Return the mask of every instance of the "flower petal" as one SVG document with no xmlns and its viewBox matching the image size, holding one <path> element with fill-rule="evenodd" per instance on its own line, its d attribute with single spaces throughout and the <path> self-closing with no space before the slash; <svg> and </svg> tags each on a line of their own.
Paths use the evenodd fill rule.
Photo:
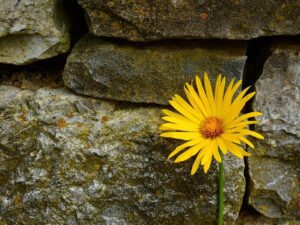
<svg viewBox="0 0 300 225">
<path fill-rule="evenodd" d="M 204 116 L 208 116 L 209 115 L 207 110 L 199 96 L 191 85 L 187 84 L 186 83 L 186 88 L 187 86 L 188 90 L 192 97 L 193 98 L 200 109 Z"/>
<path fill-rule="evenodd" d="M 247 113 L 235 119 L 233 123 L 237 123 L 252 117 L 262 116 L 262 113 L 260 112 L 249 112 L 251 113 Z"/>
<path fill-rule="evenodd" d="M 206 152 L 205 149 L 202 149 L 198 154 L 193 164 L 191 172 L 191 175 L 194 175 L 198 169 L 201 161 Z"/>
<path fill-rule="evenodd" d="M 201 101 L 202 101 L 205 108 L 208 113 L 208 115 L 212 115 L 212 112 L 205 92 L 200 79 L 197 75 L 196 78 L 196 84 L 199 94 Z"/>
<path fill-rule="evenodd" d="M 216 140 L 214 140 L 213 143 L 212 150 L 214 158 L 215 158 L 220 164 L 222 160 L 219 152 L 218 145 Z"/>
<path fill-rule="evenodd" d="M 222 114 L 222 107 L 223 101 L 224 91 L 226 80 L 226 78 L 224 77 L 219 85 L 217 83 L 216 86 L 215 95 L 216 101 L 215 99 L 216 103 L 216 107 L 217 113 L 218 116 Z M 218 76 L 221 77 L 221 75 Z"/>
<path fill-rule="evenodd" d="M 197 132 L 199 129 L 199 127 L 193 127 L 186 125 L 181 124 L 165 123 L 166 124 L 162 124 L 159 128 L 159 130 L 173 130 L 184 131 L 188 131 Z"/>
<path fill-rule="evenodd" d="M 243 149 L 237 145 L 229 142 L 226 144 L 228 144 L 230 148 L 229 147 L 229 151 L 230 151 L 238 157 L 243 158 L 243 156 L 251 156 L 251 154 L 247 152 Z M 238 154 L 235 154 L 236 153 Z"/>
<path fill-rule="evenodd" d="M 184 88 L 184 90 L 189 102 L 195 110 L 199 113 L 201 113 L 202 116 L 204 116 L 202 111 L 201 109 L 192 95 L 189 91 L 187 87 L 186 87 L 188 84 L 186 83 L 186 86 Z"/>
<path fill-rule="evenodd" d="M 199 123 L 200 121 L 199 119 L 195 117 L 182 106 L 175 101 L 172 100 L 168 102 L 179 112 L 186 117 L 192 121 L 196 123 Z"/>
<path fill-rule="evenodd" d="M 175 162 L 178 163 L 176 162 L 181 162 L 186 160 L 197 154 L 206 144 L 207 142 L 207 140 L 204 140 L 202 141 L 196 145 L 187 150 L 176 158 Z"/>
<path fill-rule="evenodd" d="M 204 84 L 207 98 L 211 109 L 212 115 L 216 115 L 216 107 L 213 94 L 211 85 L 210 81 L 206 72 L 204 74 Z"/>
<path fill-rule="evenodd" d="M 186 140 L 190 140 L 194 139 L 201 138 L 200 133 L 198 132 L 168 132 L 160 134 L 161 137 L 165 137 L 177 139 Z"/>
<path fill-rule="evenodd" d="M 228 141 L 224 139 L 221 140 L 225 143 L 225 144 L 228 150 L 229 151 L 234 155 L 239 158 L 243 158 L 243 156 L 241 152 L 240 152 L 238 148 L 236 148 L 236 145 L 231 142 Z"/>
<path fill-rule="evenodd" d="M 250 86 L 248 86 L 248 87 L 242 90 L 234 100 L 233 103 L 235 102 L 239 102 L 244 96 L 248 91 L 250 88 Z"/>
<path fill-rule="evenodd" d="M 234 124 L 233 123 L 226 127 L 226 129 L 238 127 L 244 127 L 248 125 L 255 124 L 259 123 L 258 122 L 258 121 L 251 120 L 253 121 L 245 121 Z"/>
<path fill-rule="evenodd" d="M 213 141 L 209 141 L 211 142 L 208 142 L 207 146 L 205 146 L 206 150 L 206 152 L 201 162 L 201 165 L 205 165 L 212 156 L 212 151 Z"/>
<path fill-rule="evenodd" d="M 210 151 L 205 154 L 208 154 L 208 160 L 204 165 L 204 172 L 207 173 L 207 172 L 210 167 L 212 159 L 212 152 Z"/>
<path fill-rule="evenodd" d="M 188 118 L 184 116 L 181 114 L 174 112 L 170 110 L 165 109 L 161 111 L 169 117 L 161 117 L 165 120 L 170 122 L 174 122 L 169 120 L 171 120 L 170 118 L 172 117 L 178 121 L 186 122 L 188 123 L 199 124 L 198 122 L 196 123 Z"/>
<path fill-rule="evenodd" d="M 224 113 L 224 117 L 226 118 L 226 122 L 230 121 L 230 122 L 234 120 L 240 113 L 244 107 L 247 101 L 248 102 L 255 94 L 255 92 L 252 92 L 243 98 L 242 100 L 234 102 L 228 109 L 226 113 Z"/>
<path fill-rule="evenodd" d="M 203 118 L 202 114 L 201 114 L 198 112 L 187 103 L 183 98 L 178 95 L 174 95 L 176 96 L 172 99 L 182 106 L 190 113 L 196 118 Z"/>
<path fill-rule="evenodd" d="M 225 92 L 225 94 L 223 100 L 222 109 L 221 111 L 223 112 L 227 110 L 231 103 L 230 101 L 230 97 L 232 90 L 232 88 L 234 84 L 234 79 L 232 79 L 227 88 Z"/>
<path fill-rule="evenodd" d="M 238 138 L 238 134 L 224 133 L 220 136 L 227 141 L 235 143 L 240 144 L 240 140 Z"/>
<path fill-rule="evenodd" d="M 264 137 L 260 134 L 254 131 L 243 129 L 239 131 L 241 132 L 240 133 L 244 134 L 245 135 L 249 135 L 255 137 L 259 139 L 264 139 Z"/>
<path fill-rule="evenodd" d="M 221 150 L 223 154 L 227 154 L 227 148 L 225 144 L 224 143 L 221 138 L 218 137 L 216 140 L 218 145 Z"/>
<path fill-rule="evenodd" d="M 169 159 L 177 154 L 181 151 L 188 147 L 193 146 L 199 143 L 202 139 L 194 139 L 192 140 L 187 142 L 175 148 L 176 149 L 172 152 L 171 153 L 168 157 L 168 159 Z"/>
<path fill-rule="evenodd" d="M 193 127 L 198 127 L 199 129 L 199 123 L 191 122 L 193 121 L 186 119 L 188 118 L 182 117 L 182 118 L 175 116 L 166 116 L 162 117 L 163 120 L 173 123 L 185 125 Z"/>
<path fill-rule="evenodd" d="M 247 139 L 243 137 L 239 137 L 239 139 L 253 149 L 254 149 L 254 146 L 252 142 L 251 142 Z"/>
</svg>

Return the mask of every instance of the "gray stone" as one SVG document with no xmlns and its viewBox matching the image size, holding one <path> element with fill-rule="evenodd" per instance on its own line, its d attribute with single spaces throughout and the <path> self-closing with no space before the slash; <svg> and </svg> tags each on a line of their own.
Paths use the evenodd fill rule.
<svg viewBox="0 0 300 225">
<path fill-rule="evenodd" d="M 211 169 L 206 175 L 200 169 L 195 176 L 189 176 L 192 162 L 175 164 L 165 158 L 178 143 L 159 138 L 158 128 L 161 123 L 161 107 L 147 107 L 106 101 L 78 96 L 64 89 L 39 89 L 34 92 L 0 85 L 0 96 L 5 95 L 6 102 L 0 100 L 0 224 L 108 224 L 170 224 L 174 225 L 215 224 L 216 218 L 217 164 L 213 164 Z M 228 155 L 225 159 L 226 186 L 225 191 L 225 224 L 232 224 L 237 217 L 242 203 L 245 185 L 243 174 L 244 161 Z"/>
<path fill-rule="evenodd" d="M 202 0 L 154 0 L 150 1 L 144 0 L 108 0 L 79 0 L 79 4 L 85 9 L 90 32 L 96 35 L 101 36 L 115 37 L 128 39 L 134 41 L 142 41 L 164 39 L 196 39 L 200 38 L 209 39 L 213 38 L 224 39 L 233 39 L 244 40 L 262 36 L 283 35 L 293 35 L 300 34 L 300 6 L 298 0 L 275 0 L 271 1 L 251 0 L 238 0 L 224 1 Z"/>
<path fill-rule="evenodd" d="M 264 215 L 271 218 L 295 218 L 300 216 L 299 184 L 300 140 L 300 116 L 299 112 L 300 108 L 300 49 L 299 45 L 287 44 L 277 44 L 273 46 L 273 52 L 264 65 L 263 72 L 256 85 L 257 94 L 253 109 L 263 112 L 263 116 L 260 124 L 256 127 L 265 137 L 265 141 L 256 141 L 257 148 L 252 151 L 253 156 L 249 158 L 249 165 L 251 181 L 250 204 L 257 210 Z"/>
<path fill-rule="evenodd" d="M 176 44 L 169 42 L 146 44 L 137 44 L 110 42 L 95 38 L 86 36 L 76 45 L 68 59 L 63 75 L 65 85 L 80 94 L 103 98 L 136 102 L 167 104 L 170 99 L 175 93 L 179 94 L 183 94 L 184 83 L 192 81 L 197 73 L 201 75 L 206 71 L 210 74 L 213 82 L 219 73 L 226 75 L 230 79 L 234 77 L 241 79 L 246 58 L 245 53 L 245 45 L 241 43 L 226 42 L 221 44 L 214 42 L 176 42 Z"/>
<path fill-rule="evenodd" d="M 252 209 L 250 212 L 244 211 L 242 211 L 239 215 L 238 219 L 235 221 L 234 225 L 299 225 L 299 220 L 295 219 L 273 218 L 269 218 L 262 215 L 255 211 L 255 213 Z"/>
<path fill-rule="evenodd" d="M 49 58 L 68 51 L 70 43 L 70 39 L 68 31 L 68 21 L 63 14 L 62 3 L 60 0 L 28 0 L 24 1 L 16 0 L 0 0 L 0 51 L 0 63 L 13 64 L 19 65 L 26 64 L 39 60 Z"/>
</svg>

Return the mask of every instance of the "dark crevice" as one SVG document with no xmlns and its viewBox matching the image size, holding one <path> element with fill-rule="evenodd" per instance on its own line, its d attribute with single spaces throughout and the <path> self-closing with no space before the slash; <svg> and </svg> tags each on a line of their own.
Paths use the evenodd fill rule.
<svg viewBox="0 0 300 225">
<path fill-rule="evenodd" d="M 272 45 L 275 45 L 277 43 L 300 43 L 300 38 L 299 34 L 294 36 L 278 36 L 262 37 L 254 39 L 248 41 L 246 54 L 247 56 L 243 77 L 243 88 L 251 86 L 249 92 L 255 91 L 254 85 L 262 73 L 264 65 L 266 61 L 272 52 Z M 248 103 L 244 109 L 244 113 L 252 110 L 252 104 L 253 100 Z"/>
<path fill-rule="evenodd" d="M 264 38 L 259 38 L 251 40 L 248 43 L 247 50 L 246 55 L 247 53 L 247 58 L 243 75 L 243 89 L 249 86 L 251 86 L 251 87 L 248 92 L 252 92 L 255 91 L 255 86 L 254 86 L 260 75 L 262 74 L 264 65 L 271 53 L 271 44 L 273 41 L 272 37 L 266 37 Z M 244 107 L 243 112 L 244 113 L 252 111 L 252 108 L 253 100 L 248 102 L 248 104 Z"/>
<path fill-rule="evenodd" d="M 272 52 L 272 47 L 278 43 L 299 43 L 300 39 L 300 36 L 274 36 L 272 37 L 263 37 L 251 40 L 249 40 L 247 48 L 247 55 L 248 57 L 246 61 L 243 77 L 243 89 L 251 85 L 249 92 L 255 91 L 255 84 L 263 72 L 264 65 L 267 60 Z M 257 216 L 261 214 L 255 210 L 249 203 L 249 198 L 251 185 L 251 181 L 249 167 L 248 159 L 246 156 L 244 159 L 245 167 L 244 174 L 246 185 L 243 201 L 239 217 L 243 217 L 244 214 L 255 215 Z M 255 98 L 251 99 L 243 109 L 243 113 L 254 111 L 253 104 Z M 250 125 L 250 130 L 255 130 L 255 125 Z"/>
<path fill-rule="evenodd" d="M 79 5 L 76 0 L 62 0 L 63 6 L 66 17 L 69 20 L 70 26 L 71 49 L 66 53 L 48 59 L 40 60 L 36 62 L 26 65 L 14 65 L 4 64 L 0 63 L 0 85 L 10 85 L 18 87 L 24 89 L 35 90 L 42 87 L 50 87 L 55 88 L 63 86 L 62 75 L 63 70 L 66 63 L 67 58 L 71 51 L 74 46 L 79 39 L 88 32 L 88 28 L 85 19 L 85 15 L 83 9 Z"/>
<path fill-rule="evenodd" d="M 247 58 L 244 71 L 243 78 L 243 89 L 251 85 L 249 92 L 255 91 L 255 84 L 263 72 L 263 68 L 266 61 L 271 53 L 271 45 L 274 40 L 272 37 L 267 37 L 263 38 L 259 38 L 248 41 L 247 52 Z M 244 175 L 246 183 L 245 191 L 243 199 L 242 207 L 241 208 L 240 213 L 250 210 L 251 206 L 249 206 L 249 197 L 251 184 L 251 180 L 249 170 L 249 166 L 247 156 L 243 159 L 245 164 Z M 243 113 L 247 113 L 253 111 L 253 99 L 247 103 L 243 110 Z M 250 126 L 250 130 L 254 130 L 254 126 Z"/>
<path fill-rule="evenodd" d="M 63 85 L 62 79 L 61 75 L 67 58 L 67 54 L 63 54 L 49 59 L 43 60 L 27 65 L 18 66 L 16 65 L 0 64 L 0 85 L 6 85 L 15 86 L 23 89 L 34 90 L 43 87 L 50 87 L 55 88 L 64 86 Z"/>
<path fill-rule="evenodd" d="M 100 37 L 90 34 L 89 36 L 90 38 L 101 39 L 105 41 L 120 45 L 130 46 L 138 48 L 157 47 L 161 46 L 164 47 L 179 49 L 184 48 L 182 47 L 193 49 L 196 47 L 200 47 L 206 49 L 216 50 L 221 53 L 227 51 L 232 51 L 232 55 L 239 55 L 244 54 L 243 50 L 247 43 L 247 41 L 243 40 L 236 40 L 214 39 L 169 39 L 153 40 L 145 42 L 146 41 L 132 41 L 125 39 L 113 37 L 106 37 L 104 36 Z"/>
<path fill-rule="evenodd" d="M 245 156 L 244 161 L 245 167 L 244 172 L 245 182 L 246 182 L 244 195 L 243 197 L 243 201 L 242 205 L 241 210 L 242 211 L 247 208 L 249 207 L 249 197 L 251 184 L 251 180 L 249 171 L 249 167 L 248 160 Z"/>
<path fill-rule="evenodd" d="M 63 4 L 64 12 L 66 13 L 66 17 L 69 19 L 70 23 L 70 32 L 69 30 L 71 37 L 71 50 L 73 47 L 76 43 L 84 34 L 88 33 L 88 26 L 86 22 L 85 15 L 85 13 L 81 6 L 79 5 L 77 0 L 62 0 Z"/>
<path fill-rule="evenodd" d="M 238 219 L 236 220 L 234 224 L 236 225 L 253 224 L 257 224 L 255 225 L 262 224 L 277 225 L 279 221 L 276 219 L 269 218 L 264 216 L 256 210 L 251 206 L 246 207 L 248 208 L 242 210 L 239 215 Z"/>
<path fill-rule="evenodd" d="M 15 7 L 16 7 L 20 4 L 21 0 L 17 0 L 16 4 L 15 2 Z"/>
</svg>

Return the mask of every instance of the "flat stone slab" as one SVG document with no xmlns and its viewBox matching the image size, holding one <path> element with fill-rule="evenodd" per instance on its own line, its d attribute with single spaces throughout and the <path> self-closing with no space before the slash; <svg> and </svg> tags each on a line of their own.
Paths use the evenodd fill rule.
<svg viewBox="0 0 300 225">
<path fill-rule="evenodd" d="M 175 93 L 179 94 L 183 94 L 183 88 L 185 83 L 193 80 L 196 74 L 202 75 L 206 71 L 211 75 L 210 77 L 213 81 L 219 73 L 225 75 L 230 79 L 234 77 L 241 79 L 246 58 L 245 53 L 245 45 L 242 43 L 223 42 L 222 44 L 214 42 L 175 42 L 163 42 L 149 44 L 109 42 L 96 37 L 92 37 L 86 36 L 78 42 L 68 58 L 63 74 L 63 78 L 65 85 L 77 93 L 102 98 L 135 102 L 140 102 L 164 104 L 168 104 L 168 102 Z"/>
<path fill-rule="evenodd" d="M 161 107 L 141 107 L 134 105 L 107 101 L 79 96 L 65 89 L 39 89 L 34 92 L 7 86 L 0 86 L 0 96 L 4 96 L 4 100 L 0 100 L 0 224 L 120 224 L 124 225 L 141 224 L 170 224 L 174 225 L 193 224 L 216 224 L 217 202 L 217 166 L 214 162 L 207 175 L 201 170 L 194 176 L 190 176 L 192 161 L 176 164 L 166 159 L 168 155 L 178 143 L 160 138 L 158 128 L 162 122 L 161 118 Z M 244 171 L 244 161 L 229 155 L 225 159 L 225 224 L 232 224 L 239 214 L 245 189 Z"/>
<path fill-rule="evenodd" d="M 300 214 L 299 207 L 299 194 L 300 190 L 299 186 L 300 138 L 300 56 L 300 49 L 299 44 L 277 44 L 273 46 L 273 52 L 266 62 L 263 69 L 263 73 L 257 82 L 256 87 L 257 93 L 254 104 L 254 109 L 263 112 L 261 123 L 257 126 L 257 130 L 265 136 L 265 140 L 255 141 L 257 148 L 251 151 L 253 156 L 249 158 L 249 168 L 251 181 L 251 185 L 249 202 L 255 209 L 264 215 L 271 218 L 299 218 Z"/>
<path fill-rule="evenodd" d="M 12 64 L 19 65 L 28 64 L 35 61 L 49 58 L 68 51 L 70 46 L 70 39 L 68 31 L 68 20 L 64 15 L 62 7 L 62 2 L 59 0 L 28 0 L 24 1 L 16 0 L 0 0 L 0 63 Z"/>
<path fill-rule="evenodd" d="M 87 20 L 91 34 L 99 36 L 115 37 L 127 39 L 134 41 L 141 41 L 165 39 L 210 39 L 212 38 L 245 40 L 262 36 L 285 35 L 295 35 L 300 34 L 300 8 L 299 1 L 279 0 L 268 1 L 254 0 L 234 0 L 228 1 L 196 0 L 128 0 L 124 1 L 120 0 L 112 0 L 108 1 L 98 0 L 79 0 L 78 2 L 86 12 Z"/>
</svg>

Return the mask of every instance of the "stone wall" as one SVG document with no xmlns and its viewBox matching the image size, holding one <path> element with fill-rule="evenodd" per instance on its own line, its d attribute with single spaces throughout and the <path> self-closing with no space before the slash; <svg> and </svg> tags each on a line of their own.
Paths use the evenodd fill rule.
<svg viewBox="0 0 300 225">
<path fill-rule="evenodd" d="M 300 210 L 299 164 L 300 138 L 300 2 L 284 0 L 262 1 L 165 0 L 155 1 L 88 0 L 67 1 L 0 0 L 0 225 L 13 224 L 117 224 L 204 225 L 216 223 L 217 198 L 217 164 L 213 164 L 207 175 L 200 169 L 195 176 L 189 176 L 192 161 L 176 165 L 167 159 L 168 153 L 179 143 L 163 139 L 159 136 L 158 128 L 161 123 L 161 109 L 167 107 L 168 101 L 175 93 L 182 94 L 184 83 L 192 81 L 195 75 L 208 71 L 213 81 L 220 72 L 230 78 L 243 79 L 243 87 L 250 85 L 257 91 L 256 99 L 244 109 L 264 112 L 260 124 L 250 128 L 257 130 L 265 136 L 265 140 L 255 141 L 256 149 L 248 149 L 253 155 L 244 161 L 229 155 L 225 156 L 225 224 L 299 224 Z"/>
</svg>

